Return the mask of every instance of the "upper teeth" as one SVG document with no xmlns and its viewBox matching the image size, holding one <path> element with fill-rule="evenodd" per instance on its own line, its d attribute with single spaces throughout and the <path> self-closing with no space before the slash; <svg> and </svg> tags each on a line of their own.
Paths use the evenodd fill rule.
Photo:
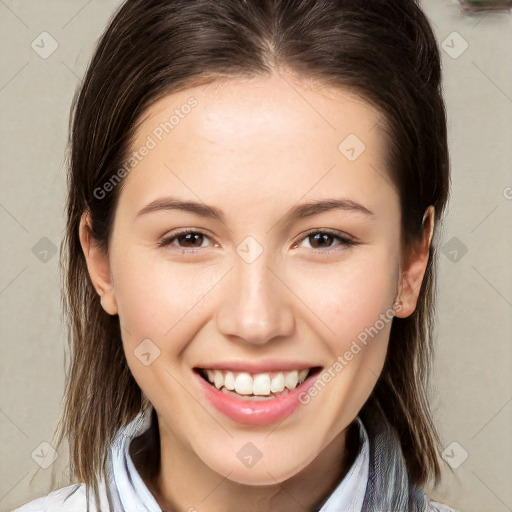
<svg viewBox="0 0 512 512">
<path fill-rule="evenodd" d="M 267 396 L 273 393 L 281 393 L 285 388 L 292 390 L 305 380 L 310 370 L 295 370 L 287 372 L 278 372 L 274 374 L 264 373 L 256 374 L 252 375 L 246 372 L 235 373 L 230 371 L 212 370 L 205 370 L 208 380 L 219 390 L 224 387 L 228 390 L 233 391 L 241 395 L 254 395 Z"/>
</svg>

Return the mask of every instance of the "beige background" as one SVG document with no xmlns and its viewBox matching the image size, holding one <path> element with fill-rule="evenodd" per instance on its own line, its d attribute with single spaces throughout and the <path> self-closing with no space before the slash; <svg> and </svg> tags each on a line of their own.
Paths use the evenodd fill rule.
<svg viewBox="0 0 512 512">
<path fill-rule="evenodd" d="M 464 511 L 512 512 L 512 338 L 512 81 L 512 17 L 508 14 L 468 15 L 461 12 L 454 0 L 423 0 L 423 5 L 443 46 L 444 85 L 448 111 L 452 169 L 452 196 L 443 232 L 440 265 L 436 375 L 431 396 L 448 458 L 456 468 L 447 473 L 444 484 L 434 496 Z M 51 468 L 38 470 L 37 457 L 42 442 L 51 442 L 63 392 L 65 335 L 61 322 L 57 255 L 52 253 L 62 239 L 65 184 L 64 160 L 70 103 L 96 41 L 119 0 L 75 0 L 18 1 L 0 0 L 1 38 L 0 104 L 2 111 L 0 160 L 1 164 L 0 221 L 2 230 L 0 292 L 2 342 L 0 357 L 0 510 L 7 510 L 47 492 Z M 30 45 L 45 30 L 57 41 L 58 49 L 44 60 Z M 45 51 L 51 48 L 49 39 L 45 39 Z M 57 462 L 64 462 L 65 454 L 61 452 Z"/>
</svg>

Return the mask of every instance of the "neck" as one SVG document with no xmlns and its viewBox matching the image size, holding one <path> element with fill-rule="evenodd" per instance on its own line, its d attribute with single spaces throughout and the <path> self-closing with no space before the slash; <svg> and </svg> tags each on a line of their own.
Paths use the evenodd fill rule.
<svg viewBox="0 0 512 512">
<path fill-rule="evenodd" d="M 171 436 L 160 436 L 161 446 L 153 442 L 152 448 L 160 451 L 148 457 L 148 449 L 141 449 L 142 441 L 134 440 L 130 448 L 135 466 L 162 510 L 166 512 L 186 512 L 205 509 L 211 512 L 237 512 L 241 510 L 252 512 L 275 510 L 282 512 L 313 512 L 319 510 L 348 471 L 355 459 L 359 450 L 357 426 L 352 424 L 335 438 L 318 456 L 315 460 L 304 469 L 289 479 L 274 485 L 261 485 L 255 486 L 240 484 L 220 475 L 204 464 L 197 456 Z M 149 449 L 150 444 L 146 438 L 145 445 Z M 155 431 L 151 428 L 148 433 Z"/>
</svg>

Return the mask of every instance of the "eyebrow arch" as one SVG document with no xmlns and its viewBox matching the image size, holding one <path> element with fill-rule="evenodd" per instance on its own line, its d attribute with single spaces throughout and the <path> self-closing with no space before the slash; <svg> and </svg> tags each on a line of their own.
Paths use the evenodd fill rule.
<svg viewBox="0 0 512 512">
<path fill-rule="evenodd" d="M 225 216 L 223 211 L 213 206 L 210 206 L 203 203 L 187 200 L 183 200 L 173 197 L 167 197 L 158 199 L 148 204 L 137 213 L 136 218 L 154 212 L 159 211 L 182 210 L 195 213 L 201 216 L 221 220 L 224 224 L 225 220 Z"/>
<path fill-rule="evenodd" d="M 332 210 L 338 210 L 358 212 L 371 217 L 375 217 L 375 214 L 363 205 L 355 201 L 349 199 L 327 198 L 329 199 L 316 200 L 303 204 L 298 205 L 291 209 L 286 215 L 284 219 L 285 222 L 295 219 L 299 219 L 304 218 Z"/>
<path fill-rule="evenodd" d="M 295 219 L 301 219 L 325 212 L 337 209 L 347 211 L 358 212 L 371 217 L 375 217 L 375 214 L 367 208 L 359 203 L 349 199 L 344 199 L 333 198 L 329 199 L 316 200 L 303 204 L 297 205 L 290 210 L 281 221 L 287 223 Z M 201 216 L 220 220 L 223 223 L 225 223 L 225 213 L 219 208 L 202 203 L 188 200 L 181 200 L 175 197 L 165 197 L 154 201 L 142 208 L 136 215 L 137 218 L 150 213 L 159 211 L 182 210 L 195 213 Z"/>
</svg>

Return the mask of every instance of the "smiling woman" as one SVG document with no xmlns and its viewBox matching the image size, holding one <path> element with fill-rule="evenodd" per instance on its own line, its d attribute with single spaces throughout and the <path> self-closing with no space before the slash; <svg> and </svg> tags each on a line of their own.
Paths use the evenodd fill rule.
<svg viewBox="0 0 512 512">
<path fill-rule="evenodd" d="M 445 109 L 441 93 L 439 52 L 428 21 L 414 0 L 318 0 L 127 1 L 122 5 L 100 41 L 74 105 L 68 187 L 67 230 L 62 253 L 72 352 L 58 442 L 68 439 L 74 483 L 31 502 L 17 510 L 208 511 L 439 511 L 452 509 L 428 499 L 425 488 L 441 479 L 438 435 L 430 414 L 426 389 L 432 354 L 436 233 L 448 198 L 449 178 Z"/>
</svg>

